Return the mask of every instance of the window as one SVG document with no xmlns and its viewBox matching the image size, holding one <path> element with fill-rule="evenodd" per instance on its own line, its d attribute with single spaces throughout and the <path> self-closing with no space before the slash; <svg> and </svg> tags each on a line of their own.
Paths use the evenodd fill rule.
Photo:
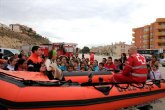
<svg viewBox="0 0 165 110">
<path fill-rule="evenodd" d="M 4 56 L 10 57 L 14 55 L 11 51 L 7 50 L 4 50 Z"/>
<path fill-rule="evenodd" d="M 65 47 L 66 51 L 69 52 L 73 52 L 73 50 L 74 52 L 73 47 Z"/>
</svg>

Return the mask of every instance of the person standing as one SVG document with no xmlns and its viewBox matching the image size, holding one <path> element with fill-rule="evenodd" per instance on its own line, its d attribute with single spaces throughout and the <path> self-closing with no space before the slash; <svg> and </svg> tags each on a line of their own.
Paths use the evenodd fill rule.
<svg viewBox="0 0 165 110">
<path fill-rule="evenodd" d="M 90 54 L 90 64 L 93 64 L 94 60 L 94 53 L 92 51 Z"/>
</svg>

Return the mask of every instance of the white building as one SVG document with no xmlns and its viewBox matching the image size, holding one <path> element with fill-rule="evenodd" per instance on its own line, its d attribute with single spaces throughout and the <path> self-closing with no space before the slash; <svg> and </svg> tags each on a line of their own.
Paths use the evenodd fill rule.
<svg viewBox="0 0 165 110">
<path fill-rule="evenodd" d="M 128 51 L 128 50 L 130 46 L 130 45 L 124 43 L 126 42 L 118 42 L 120 43 L 115 43 L 113 47 L 114 47 L 114 52 L 117 56 L 121 56 L 122 53 L 126 53 L 127 55 Z"/>
<path fill-rule="evenodd" d="M 21 33 L 22 32 L 20 28 L 20 25 L 18 24 L 10 24 L 9 26 L 12 31 L 16 32 L 20 32 Z"/>
</svg>

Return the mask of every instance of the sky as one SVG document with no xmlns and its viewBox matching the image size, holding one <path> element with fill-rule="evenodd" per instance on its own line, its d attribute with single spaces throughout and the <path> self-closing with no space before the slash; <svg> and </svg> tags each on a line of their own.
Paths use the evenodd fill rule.
<svg viewBox="0 0 165 110">
<path fill-rule="evenodd" d="M 6 25 L 19 23 L 31 27 L 41 35 L 48 38 L 52 42 L 62 42 L 77 43 L 80 48 L 85 46 L 92 47 L 92 46 L 109 45 L 116 42 L 125 42 L 130 45 L 132 41 L 132 28 L 142 27 L 143 26 L 151 23 L 156 21 L 156 18 L 165 18 L 165 0 L 0 0 L 0 23 L 6 24 Z"/>
</svg>

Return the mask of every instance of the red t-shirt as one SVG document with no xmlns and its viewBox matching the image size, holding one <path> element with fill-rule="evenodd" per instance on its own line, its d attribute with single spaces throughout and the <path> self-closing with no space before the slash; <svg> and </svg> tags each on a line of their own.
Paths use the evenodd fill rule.
<svg viewBox="0 0 165 110">
<path fill-rule="evenodd" d="M 109 70 L 115 70 L 116 68 L 114 64 L 113 65 L 113 61 L 112 63 L 108 64 L 110 63 L 105 63 L 104 67 Z"/>
</svg>

